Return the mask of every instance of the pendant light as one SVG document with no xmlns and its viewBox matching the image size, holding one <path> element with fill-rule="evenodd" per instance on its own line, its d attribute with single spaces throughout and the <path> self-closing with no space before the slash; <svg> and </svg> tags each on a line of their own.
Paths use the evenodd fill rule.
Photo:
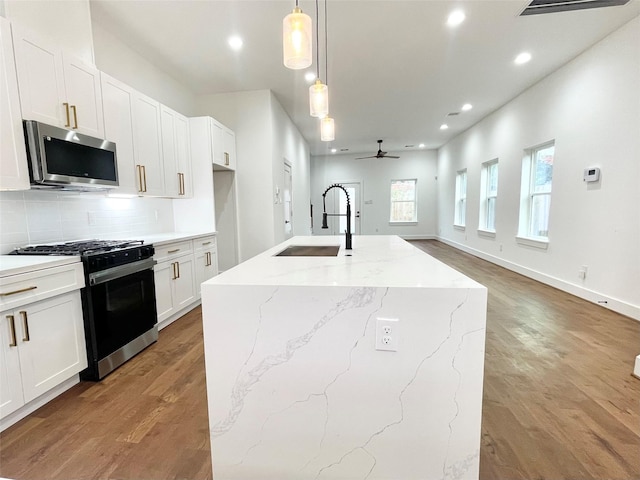
<svg viewBox="0 0 640 480">
<path fill-rule="evenodd" d="M 327 91 L 327 115 L 321 119 L 321 141 L 331 141 L 335 140 L 335 123 L 334 119 L 328 116 L 328 89 Z M 325 10 L 324 14 L 325 28 L 325 77 L 328 84 L 328 40 L 327 17 L 327 0 L 325 0 Z"/>
<path fill-rule="evenodd" d="M 335 140 L 335 123 L 333 118 L 327 116 L 321 119 L 321 141 L 331 141 Z"/>
<path fill-rule="evenodd" d="M 328 88 L 320 79 L 320 59 L 319 36 L 319 1 L 316 0 L 316 60 L 317 74 L 315 83 L 309 87 L 310 114 L 312 117 L 323 118 L 328 115 Z"/>
<path fill-rule="evenodd" d="M 302 12 L 298 5 L 298 0 L 296 0 L 296 5 L 291 14 L 287 15 L 283 21 L 283 62 L 286 67 L 295 70 L 307 68 L 311 65 L 313 56 L 312 53 L 312 25 L 311 18 Z"/>
</svg>

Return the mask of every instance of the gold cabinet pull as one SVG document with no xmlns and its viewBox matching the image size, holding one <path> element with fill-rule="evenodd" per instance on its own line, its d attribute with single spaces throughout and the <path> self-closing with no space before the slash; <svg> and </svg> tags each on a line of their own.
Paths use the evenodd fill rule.
<svg viewBox="0 0 640 480">
<path fill-rule="evenodd" d="M 143 177 L 143 181 L 144 185 L 143 192 L 147 192 L 146 172 L 146 168 L 143 164 L 142 169 Z"/>
<path fill-rule="evenodd" d="M 17 342 L 15 328 L 15 320 L 13 315 L 7 315 L 6 317 L 9 323 L 10 330 L 11 342 L 9 345 L 11 347 L 15 347 L 17 346 Z"/>
<path fill-rule="evenodd" d="M 174 262 L 170 265 L 172 266 L 173 274 L 172 280 L 178 279 L 177 278 L 176 267 L 176 262 Z"/>
<path fill-rule="evenodd" d="M 66 122 L 65 127 L 70 127 L 70 116 L 69 107 L 69 103 L 65 102 L 63 104 L 64 108 L 65 106 L 66 116 Z"/>
<path fill-rule="evenodd" d="M 202 244 L 203 246 L 208 245 L 212 243 L 211 241 L 206 241 L 208 242 L 203 242 Z"/>
<path fill-rule="evenodd" d="M 72 110 L 73 111 L 74 123 L 75 126 L 72 128 L 77 129 L 79 129 L 78 128 L 77 109 L 75 105 L 71 105 L 70 107 Z"/>
<path fill-rule="evenodd" d="M 230 162 L 230 158 L 229 153 L 225 152 L 224 151 L 225 165 L 227 165 L 228 166 Z"/>
<path fill-rule="evenodd" d="M 166 253 L 171 254 L 178 252 L 179 250 L 180 252 L 180 248 L 175 249 L 171 250 L 170 250 Z"/>
<path fill-rule="evenodd" d="M 176 262 L 177 270 L 177 278 L 180 278 L 180 267 L 179 262 Z"/>
<path fill-rule="evenodd" d="M 26 341 L 30 341 L 29 329 L 28 322 L 27 312 L 25 311 L 21 311 L 19 312 L 22 318 L 23 322 L 23 326 L 24 334 L 23 341 L 28 342 Z"/>
<path fill-rule="evenodd" d="M 181 173 L 181 181 L 182 195 L 186 195 L 185 186 L 185 178 L 184 173 Z"/>
<path fill-rule="evenodd" d="M 143 192 L 142 181 L 142 173 L 141 169 L 142 169 L 141 165 L 136 165 L 136 167 L 138 178 L 138 192 Z"/>
<path fill-rule="evenodd" d="M 39 288 L 36 286 L 32 286 L 28 287 L 17 290 L 4 293 L 0 293 L 0 297 L 8 296 L 33 290 Z"/>
</svg>

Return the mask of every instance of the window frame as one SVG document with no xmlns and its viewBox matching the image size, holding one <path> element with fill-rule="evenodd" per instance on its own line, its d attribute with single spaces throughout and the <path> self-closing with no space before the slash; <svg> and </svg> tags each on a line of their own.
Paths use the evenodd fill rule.
<svg viewBox="0 0 640 480">
<path fill-rule="evenodd" d="M 553 169 L 548 188 L 543 191 L 535 191 L 536 170 L 538 161 L 537 156 L 539 151 L 553 147 L 553 155 L 555 164 L 555 140 L 552 140 L 524 150 L 522 166 L 521 185 L 521 203 L 519 219 L 518 232 L 516 239 L 518 243 L 529 246 L 546 249 L 549 243 L 549 224 L 551 211 L 550 207 L 553 190 Z M 533 234 L 532 223 L 534 216 L 534 206 L 536 197 L 548 197 L 546 209 L 546 220 L 547 228 L 546 235 L 537 235 Z"/>
<path fill-rule="evenodd" d="M 499 159 L 495 158 L 482 164 L 481 175 L 481 193 L 479 213 L 479 222 L 478 233 L 484 236 L 495 237 L 496 231 L 495 224 L 497 205 L 499 177 Z M 491 169 L 495 166 L 496 184 L 495 192 L 491 190 Z M 493 214 L 494 224 L 492 229 L 488 224 L 490 216 L 490 200 L 493 200 Z"/>
<path fill-rule="evenodd" d="M 408 225 L 416 225 L 418 222 L 418 183 L 417 178 L 403 178 L 399 179 L 397 178 L 390 180 L 389 196 L 390 194 L 389 203 L 390 208 L 389 217 L 389 225 L 397 226 Z M 393 201 L 393 188 L 394 184 L 402 182 L 413 182 L 413 200 L 409 200 Z M 393 220 L 394 204 L 397 203 L 413 203 L 413 220 Z"/>
<path fill-rule="evenodd" d="M 454 221 L 452 225 L 456 228 L 461 229 L 466 229 L 466 216 L 468 176 L 467 168 L 465 168 L 457 171 L 456 170 L 455 185 Z M 464 192 L 462 189 L 462 179 L 464 179 Z"/>
</svg>

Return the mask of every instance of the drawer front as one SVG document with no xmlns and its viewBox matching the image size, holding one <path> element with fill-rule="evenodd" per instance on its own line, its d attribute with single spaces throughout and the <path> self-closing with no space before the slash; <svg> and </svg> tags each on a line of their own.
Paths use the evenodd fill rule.
<svg viewBox="0 0 640 480">
<path fill-rule="evenodd" d="M 48 298 L 82 288 L 85 284 L 82 263 L 54 267 L 2 278 L 0 278 L 0 310 L 17 308 L 32 302 L 43 300 Z"/>
<path fill-rule="evenodd" d="M 154 258 L 157 262 L 161 262 L 169 260 L 182 255 L 192 253 L 193 251 L 193 245 L 191 240 L 186 241 L 178 242 L 163 245 L 159 246 L 154 246 L 155 250 Z"/>
<path fill-rule="evenodd" d="M 213 236 L 208 236 L 194 239 L 193 242 L 195 251 L 198 252 L 203 250 L 207 250 L 216 249 L 216 236 L 212 235 Z"/>
</svg>

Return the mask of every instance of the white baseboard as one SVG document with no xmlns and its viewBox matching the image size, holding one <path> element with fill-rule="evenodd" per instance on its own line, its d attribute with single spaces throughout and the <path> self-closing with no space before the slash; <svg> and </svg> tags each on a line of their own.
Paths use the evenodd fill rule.
<svg viewBox="0 0 640 480">
<path fill-rule="evenodd" d="M 199 299 L 186 307 L 167 318 L 158 323 L 158 329 L 159 331 L 163 329 L 201 304 L 201 300 Z"/>
<path fill-rule="evenodd" d="M 1 432 L 13 425 L 38 409 L 80 382 L 79 374 L 77 374 L 28 403 L 19 409 L 3 418 L 0 422 L 0 432 Z"/>
<path fill-rule="evenodd" d="M 437 239 L 437 236 L 433 235 L 399 235 L 401 239 L 408 240 L 432 240 Z"/>
<path fill-rule="evenodd" d="M 583 287 L 545 274 L 495 256 L 487 254 L 483 252 L 464 245 L 441 237 L 436 237 L 439 241 L 470 254 L 530 278 L 576 296 L 593 303 L 631 318 L 640 322 L 640 307 Z"/>
</svg>

